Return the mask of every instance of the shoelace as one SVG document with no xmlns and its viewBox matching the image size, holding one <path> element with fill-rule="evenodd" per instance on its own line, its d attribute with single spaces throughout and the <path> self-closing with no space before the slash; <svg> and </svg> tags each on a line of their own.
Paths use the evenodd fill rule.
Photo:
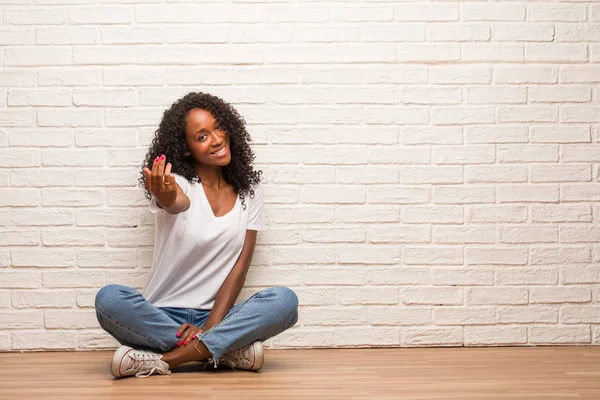
<svg viewBox="0 0 600 400">
<path fill-rule="evenodd" d="M 250 365 L 250 361 L 246 358 L 244 357 L 243 352 L 244 349 L 239 349 L 227 355 L 228 356 L 222 360 L 229 365 L 229 366 L 235 370 L 236 365 L 245 367 L 249 367 Z"/>
<path fill-rule="evenodd" d="M 155 372 L 163 375 L 166 374 L 171 374 L 171 371 L 161 366 L 162 361 L 160 359 L 163 357 L 159 354 L 144 352 L 132 351 L 129 355 L 134 361 L 134 362 L 130 369 L 139 370 L 135 375 L 138 378 L 145 378 L 151 375 Z"/>
</svg>

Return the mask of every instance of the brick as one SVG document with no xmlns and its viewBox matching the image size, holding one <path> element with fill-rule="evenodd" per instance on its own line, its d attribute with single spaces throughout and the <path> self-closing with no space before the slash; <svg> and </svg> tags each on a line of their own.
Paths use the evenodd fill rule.
<svg viewBox="0 0 600 400">
<path fill-rule="evenodd" d="M 392 267 L 388 268 L 382 267 L 384 268 L 373 268 L 367 271 L 367 283 L 375 285 L 425 285 L 429 283 L 429 269 L 423 267 L 422 269 L 413 267 L 407 268 Z"/>
<path fill-rule="evenodd" d="M 87 86 L 100 85 L 102 80 L 100 69 L 90 68 L 66 68 L 40 68 L 38 73 L 39 85 L 42 86 Z"/>
<path fill-rule="evenodd" d="M 592 212 L 589 204 L 562 204 L 558 205 L 545 204 L 541 205 L 531 205 L 531 216 L 532 222 L 592 222 Z"/>
<path fill-rule="evenodd" d="M 12 189 L 5 189 L 2 191 L 3 195 L 0 199 L 0 207 L 19 207 L 38 206 L 40 203 L 40 191 L 37 189 L 16 189 L 10 188 Z"/>
<path fill-rule="evenodd" d="M 98 324 L 95 310 L 45 310 L 44 313 L 45 327 L 52 329 L 75 329 L 96 328 Z"/>
<path fill-rule="evenodd" d="M 12 330 L 31 329 L 42 328 L 43 324 L 43 316 L 41 310 L 28 310 L 8 311 L 0 310 L 0 320 L 2 323 L 2 328 Z"/>
<path fill-rule="evenodd" d="M 69 288 L 84 287 L 99 288 L 104 282 L 104 272 L 76 271 L 73 270 L 69 271 L 44 271 L 42 274 L 44 288 Z"/>
<path fill-rule="evenodd" d="M 452 327 L 448 328 L 432 327 L 423 327 L 419 328 L 409 328 L 403 329 L 401 333 L 402 343 L 403 346 L 419 347 L 442 346 L 462 346 L 463 342 L 463 327 Z"/>
<path fill-rule="evenodd" d="M 96 44 L 96 31 L 95 27 L 51 27 L 49 28 L 40 28 L 36 29 L 36 44 L 41 45 L 62 45 L 85 44 Z"/>
<path fill-rule="evenodd" d="M 399 62 L 448 62 L 457 61 L 461 59 L 460 45 L 453 43 L 402 43 L 398 45 L 397 58 Z"/>
<path fill-rule="evenodd" d="M 423 225 L 371 225 L 367 230 L 367 235 L 369 242 L 374 243 L 429 243 L 431 239 L 430 230 L 429 226 Z"/>
<path fill-rule="evenodd" d="M 526 222 L 528 213 L 526 206 L 494 205 L 474 205 L 467 208 L 467 221 L 471 223 L 505 223 Z"/>
<path fill-rule="evenodd" d="M 334 228 L 307 228 L 302 230 L 302 234 L 301 234 L 303 242 L 314 243 L 334 243 L 339 242 L 343 243 L 350 242 L 365 242 L 366 239 L 365 228 L 342 228 L 338 229 Z"/>
<path fill-rule="evenodd" d="M 30 69 L 15 69 L 11 68 L 0 71 L 0 85 L 5 88 L 12 87 L 35 87 L 37 84 L 37 78 L 38 72 Z"/>
<path fill-rule="evenodd" d="M 564 162 L 593 162 L 600 161 L 600 145 L 592 144 L 563 144 L 560 148 L 560 160 Z"/>
<path fill-rule="evenodd" d="M 558 283 L 559 273 L 558 268 L 551 267 L 547 268 L 522 268 L 504 267 L 496 271 L 496 284 L 499 285 L 555 285 Z M 511 312 L 507 312 L 506 315 L 509 316 Z M 507 320 L 503 322 L 512 322 Z"/>
<path fill-rule="evenodd" d="M 135 268 L 137 265 L 137 250 L 118 250 L 112 251 L 98 250 L 80 250 L 77 255 L 77 262 L 78 266 L 83 267 L 121 268 Z"/>
<path fill-rule="evenodd" d="M 478 124 L 493 123 L 495 119 L 494 108 L 490 106 L 457 106 L 437 107 L 433 106 L 431 110 L 431 122 L 435 125 Z"/>
<path fill-rule="evenodd" d="M 468 305 L 523 305 L 528 304 L 529 295 L 529 291 L 524 288 L 500 287 L 474 287 L 466 289 L 465 293 L 466 303 Z"/>
<path fill-rule="evenodd" d="M 430 150 L 426 147 L 398 146 L 389 146 L 385 147 L 373 146 L 368 147 L 368 162 L 372 164 L 428 164 L 430 161 Z"/>
<path fill-rule="evenodd" d="M 339 187 L 341 185 L 324 187 L 320 186 L 307 185 L 300 188 L 300 201 L 304 203 L 362 203 L 366 200 L 365 189 L 366 188 L 353 186 Z"/>
<path fill-rule="evenodd" d="M 39 330 L 35 331 L 20 331 L 17 333 L 13 333 L 13 346 L 14 350 L 25 350 L 29 351 L 34 350 L 72 350 L 76 348 L 77 338 L 68 331 L 52 331 Z"/>
<path fill-rule="evenodd" d="M 487 247 L 467 247 L 465 250 L 465 260 L 468 265 L 488 264 L 511 265 L 525 265 L 527 262 L 528 252 L 526 248 L 503 246 Z"/>
<path fill-rule="evenodd" d="M 433 243 L 450 244 L 456 244 L 479 243 L 483 244 L 490 243 L 494 243 L 495 238 L 494 230 L 488 227 L 474 226 L 435 226 L 433 229 Z"/>
<path fill-rule="evenodd" d="M 18 109 L 6 110 L 0 110 L 0 127 L 33 127 L 35 124 L 35 114 L 34 110 Z"/>
<path fill-rule="evenodd" d="M 494 308 L 490 307 L 472 307 L 468 308 L 458 307 L 437 307 L 433 309 L 433 322 L 437 325 L 454 325 L 458 324 L 463 325 L 485 325 L 494 324 L 496 321 L 496 312 Z"/>
<path fill-rule="evenodd" d="M 552 307 L 538 306 L 525 306 L 521 307 L 498 307 L 498 323 L 556 323 L 558 320 L 558 310 Z"/>
<path fill-rule="evenodd" d="M 387 305 L 398 304 L 398 290 L 395 288 L 375 288 L 353 287 L 346 288 L 336 288 L 338 305 L 352 305 L 356 304 L 365 305 Z"/>
<path fill-rule="evenodd" d="M 592 177 L 591 165 L 542 165 L 538 166 L 532 165 L 530 168 L 530 178 L 531 182 L 564 182 L 591 181 Z M 590 184 L 571 184 L 561 186 L 561 200 L 572 201 L 582 199 L 589 199 L 595 196 L 595 187 Z"/>
<path fill-rule="evenodd" d="M 537 288 L 532 288 L 530 295 L 530 302 L 534 304 L 537 303 L 559 304 L 570 303 L 586 303 L 591 301 L 591 291 L 589 288 L 571 287 L 551 287 L 545 288 L 539 287 Z M 567 309 L 565 314 L 569 314 L 569 309 Z"/>
<path fill-rule="evenodd" d="M 416 223 L 428 223 L 451 224 L 459 224 L 463 223 L 463 210 L 461 206 L 408 206 L 403 207 L 402 216 L 402 221 L 407 224 Z"/>
<path fill-rule="evenodd" d="M 72 308 L 75 304 L 75 292 L 65 291 L 28 290 L 21 290 L 12 292 L 12 306 L 18 309 L 23 308 Z"/>
<path fill-rule="evenodd" d="M 543 4 L 536 5 L 531 3 L 528 7 L 527 21 L 552 21 L 575 22 L 587 21 L 587 9 L 585 5 L 561 4 L 551 4 L 553 5 Z"/>
<path fill-rule="evenodd" d="M 53 89 L 51 90 L 38 90 L 34 91 L 28 90 L 8 90 L 8 105 L 11 106 L 71 106 L 72 104 L 70 90 Z"/>
<path fill-rule="evenodd" d="M 413 127 L 400 127 L 400 135 L 402 143 L 408 145 L 431 144 L 462 144 L 463 140 L 462 127 L 429 126 L 415 126 Z"/>
<path fill-rule="evenodd" d="M 587 142 L 591 141 L 589 125 L 571 125 L 561 124 L 559 125 L 535 125 L 530 127 L 531 135 L 531 143 L 564 143 Z"/>
<path fill-rule="evenodd" d="M 583 343 L 587 344 L 591 343 L 591 338 L 589 326 L 533 326 L 528 328 L 528 338 L 530 343 L 535 344 L 564 344 Z"/>
<path fill-rule="evenodd" d="M 425 21 L 455 21 L 459 20 L 459 8 L 458 4 L 438 4 L 416 5 L 403 4 L 395 6 L 395 21 L 416 21 L 420 22 Z"/>
<path fill-rule="evenodd" d="M 379 25 L 379 27 L 368 27 L 362 31 L 362 42 L 421 42 L 425 40 L 425 23 L 412 23 L 408 23 Z M 338 34 L 335 41 L 360 41 L 360 37 L 354 38 L 350 35 L 351 30 L 348 31 L 347 40 L 342 40 L 338 39 L 340 35 L 340 28 L 335 28 L 332 32 L 338 32 Z M 323 41 L 323 32 L 316 32 L 312 29 L 308 32 L 310 32 L 311 37 L 315 37 L 315 41 Z M 320 33 L 320 37 L 316 35 Z"/>
<path fill-rule="evenodd" d="M 431 309 L 423 307 L 420 308 L 414 307 L 403 309 L 396 307 L 374 307 L 370 309 L 369 320 L 370 324 L 375 326 L 382 325 L 404 326 L 425 325 L 431 322 Z"/>
<path fill-rule="evenodd" d="M 0 45 L 30 45 L 34 43 L 35 33 L 34 29 L 10 28 L 4 28 L 0 30 Z"/>
<path fill-rule="evenodd" d="M 533 24 L 529 23 L 521 24 L 492 24 L 492 40 L 497 41 L 537 42 L 544 42 L 553 41 L 554 37 L 554 27 L 549 24 Z"/>
<path fill-rule="evenodd" d="M 547 43 L 538 43 L 536 44 L 526 44 L 524 53 L 525 61 L 542 62 L 586 62 L 588 57 L 588 50 L 586 45 L 582 44 Z"/>
<path fill-rule="evenodd" d="M 366 244 L 353 244 L 348 246 L 340 245 L 336 246 L 335 252 L 336 254 L 336 260 L 338 263 L 353 264 L 397 264 L 400 260 L 400 250 L 397 246 Z"/>
<path fill-rule="evenodd" d="M 4 23 L 10 25 L 12 24 L 17 25 L 38 25 L 36 24 L 51 25 L 64 24 L 67 19 L 67 9 L 63 8 L 33 9 L 23 8 L 6 8 L 4 11 Z"/>
<path fill-rule="evenodd" d="M 408 246 L 402 249 L 402 261 L 406 264 L 435 265 L 455 265 L 463 263 L 463 250 L 462 246 L 437 246 L 433 247 L 429 246 L 415 247 L 410 247 Z"/>
<path fill-rule="evenodd" d="M 556 226 L 547 226 L 534 225 L 530 226 L 501 226 L 498 231 L 499 235 L 499 243 L 551 243 L 558 242 L 558 230 Z"/>
<path fill-rule="evenodd" d="M 466 21 L 521 21 L 525 20 L 525 16 L 526 10 L 524 5 L 516 4 L 471 3 L 461 4 L 462 17 Z"/>
<path fill-rule="evenodd" d="M 557 83 L 558 79 L 558 67 L 554 66 L 506 65 L 496 65 L 493 69 L 494 83 L 513 84 L 540 83 Z M 533 86 L 530 90 L 535 88 Z"/>
<path fill-rule="evenodd" d="M 348 184 L 359 184 L 382 183 L 398 183 L 398 170 L 395 168 L 382 167 L 344 166 L 336 168 L 335 173 L 337 183 Z"/>
<path fill-rule="evenodd" d="M 406 184 L 419 184 L 423 183 L 440 184 L 462 183 L 464 179 L 463 172 L 463 168 L 460 166 L 417 166 L 413 167 L 400 167 L 400 182 Z"/>
<path fill-rule="evenodd" d="M 436 306 L 445 305 L 463 305 L 463 288 L 445 287 L 428 287 L 426 288 L 411 288 L 401 289 L 400 292 L 402 302 L 407 305 L 432 305 Z M 427 323 L 430 317 L 427 312 Z"/>
<path fill-rule="evenodd" d="M 434 41 L 449 41 L 453 42 L 474 41 L 488 41 L 491 36 L 491 31 L 489 25 L 485 24 L 471 24 L 462 22 L 458 24 L 454 23 L 434 23 L 428 23 L 428 39 Z"/>
<path fill-rule="evenodd" d="M 517 184 L 513 185 L 499 185 L 497 189 L 497 198 L 500 203 L 511 202 L 557 202 L 559 199 L 559 189 L 558 185 L 545 184 L 527 185 L 524 184 L 520 185 Z"/>
<path fill-rule="evenodd" d="M 488 86 L 476 86 L 474 87 L 469 87 L 465 89 L 465 95 L 466 103 L 475 104 L 519 104 L 526 103 L 527 89 L 523 87 L 497 86 L 498 87 Z"/>
<path fill-rule="evenodd" d="M 487 66 L 465 66 L 461 67 L 451 66 L 431 66 L 429 69 L 429 79 L 431 83 L 436 84 L 487 84 L 491 82 L 492 74 L 492 69 Z"/>
<path fill-rule="evenodd" d="M 395 222 L 400 220 L 400 208 L 393 206 L 376 206 L 368 205 L 354 206 L 340 205 L 335 207 L 335 221 L 343 223 L 366 223 L 389 222 Z M 331 214 L 333 217 L 333 209 Z"/>
<path fill-rule="evenodd" d="M 88 7 L 73 7 L 69 8 L 69 24 L 130 24 L 133 20 L 133 7 L 124 5 L 122 6 L 110 6 Z"/>
<path fill-rule="evenodd" d="M 42 243 L 47 246 L 104 246 L 106 239 L 106 235 L 103 229 L 83 228 L 70 228 L 54 229 L 48 228 L 42 230 L 41 234 L 42 238 Z"/>
<path fill-rule="evenodd" d="M 435 163 L 440 164 L 482 164 L 493 163 L 495 158 L 495 150 L 493 146 L 487 145 L 474 146 L 472 145 L 464 145 L 462 146 L 448 146 L 435 148 L 433 152 L 433 159 Z"/>
<path fill-rule="evenodd" d="M 440 185 L 433 188 L 433 202 L 437 204 L 456 204 L 479 203 L 494 203 L 496 197 L 494 187 L 485 185 L 464 185 L 444 186 Z"/>
<path fill-rule="evenodd" d="M 521 182 L 527 182 L 528 171 L 526 166 L 520 165 L 478 165 L 476 166 L 466 166 L 465 169 L 466 182 L 471 183 L 492 183 Z"/>
<path fill-rule="evenodd" d="M 136 147 L 138 134 L 137 130 L 133 128 L 119 128 L 115 129 L 99 128 L 95 128 L 87 129 L 83 128 L 77 130 L 74 135 L 75 137 L 75 142 L 78 147 Z"/>
<path fill-rule="evenodd" d="M 72 225 L 73 221 L 73 212 L 69 210 L 44 208 L 40 209 L 31 209 L 27 208 L 25 209 L 14 209 L 10 211 L 10 215 L 11 225 L 20 226 L 33 226 L 56 225 Z"/>
<path fill-rule="evenodd" d="M 71 49 L 67 46 L 30 46 L 26 47 L 13 47 L 5 49 L 5 66 L 20 66 L 31 67 L 44 66 L 71 65 Z"/>
<path fill-rule="evenodd" d="M 127 64 L 133 64 L 135 61 L 135 57 L 134 48 L 127 46 L 73 46 L 73 65 L 104 65 Z"/>
<path fill-rule="evenodd" d="M 461 56 L 464 61 L 475 62 L 520 62 L 524 61 L 524 45 L 513 43 L 470 43 L 464 43 L 461 47 Z"/>
<path fill-rule="evenodd" d="M 427 203 L 430 198 L 430 193 L 429 188 L 425 187 L 407 186 L 399 185 L 395 186 L 385 185 L 380 185 L 376 186 L 368 186 L 366 189 L 367 195 L 366 202 L 373 204 L 410 204 Z"/>
<path fill-rule="evenodd" d="M 364 325 L 367 320 L 367 315 L 368 309 L 364 307 L 335 307 L 337 308 L 321 307 L 317 308 L 313 307 L 303 307 L 300 311 L 301 318 L 304 326 L 319 325 L 341 326 Z"/>
<path fill-rule="evenodd" d="M 4 289 L 16 289 L 39 288 L 41 284 L 40 272 L 36 270 L 4 270 L 2 273 L 3 278 L 0 282 L 0 287 Z"/>
<path fill-rule="evenodd" d="M 163 38 L 164 34 L 160 27 L 128 26 L 103 26 L 100 31 L 101 35 L 101 43 L 106 44 L 144 44 L 163 43 Z"/>
<path fill-rule="evenodd" d="M 464 333 L 466 346 L 483 346 L 512 345 L 523 345 L 527 343 L 527 331 L 525 327 L 515 327 L 503 326 L 483 327 L 467 326 Z"/>
</svg>

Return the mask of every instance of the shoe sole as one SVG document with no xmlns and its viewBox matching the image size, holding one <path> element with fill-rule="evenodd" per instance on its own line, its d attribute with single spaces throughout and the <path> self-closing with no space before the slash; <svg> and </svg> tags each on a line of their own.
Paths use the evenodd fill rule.
<svg viewBox="0 0 600 400">
<path fill-rule="evenodd" d="M 117 378 L 124 377 L 120 372 L 120 366 L 123 359 L 126 354 L 133 349 L 127 346 L 121 346 L 116 350 L 111 363 L 110 371 L 113 376 Z"/>
<path fill-rule="evenodd" d="M 252 346 L 254 353 L 254 363 L 250 370 L 255 371 L 257 371 L 262 368 L 262 367 L 264 363 L 264 351 L 263 346 L 261 341 L 255 341 Z"/>
</svg>

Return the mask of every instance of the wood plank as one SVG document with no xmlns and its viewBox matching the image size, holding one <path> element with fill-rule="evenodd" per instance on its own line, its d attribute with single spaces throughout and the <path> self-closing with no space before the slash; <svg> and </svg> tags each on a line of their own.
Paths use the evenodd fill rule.
<svg viewBox="0 0 600 400">
<path fill-rule="evenodd" d="M 154 376 L 144 379 L 129 378 L 113 379 L 108 369 L 113 352 L 0 353 L 0 399 L 156 399 L 192 397 L 205 399 L 364 399 L 427 400 L 472 399 L 490 400 L 501 399 L 537 400 L 558 399 L 600 399 L 600 347 L 583 347 L 485 348 L 411 348 L 363 349 L 266 350 L 265 366 L 260 372 L 234 371 L 197 363 L 184 365 L 168 376 Z"/>
</svg>

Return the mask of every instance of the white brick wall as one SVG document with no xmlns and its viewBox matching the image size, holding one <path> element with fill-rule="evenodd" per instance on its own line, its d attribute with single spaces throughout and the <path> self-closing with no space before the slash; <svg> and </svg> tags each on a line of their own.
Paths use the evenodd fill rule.
<svg viewBox="0 0 600 400">
<path fill-rule="evenodd" d="M 301 302 L 299 325 L 269 342 L 273 347 L 412 346 L 471 346 L 600 344 L 600 167 L 600 6 L 594 1 L 385 1 L 215 0 L 210 2 L 181 0 L 22 0 L 3 2 L 0 14 L 0 351 L 112 349 L 117 343 L 97 326 L 92 303 L 97 289 L 112 282 L 142 287 L 152 260 L 153 220 L 136 180 L 139 167 L 164 108 L 187 91 L 201 90 L 217 94 L 235 105 L 247 121 L 257 156 L 257 166 L 265 171 L 267 230 L 261 236 L 242 299 L 265 286 L 286 285 L 297 291 Z"/>
</svg>

